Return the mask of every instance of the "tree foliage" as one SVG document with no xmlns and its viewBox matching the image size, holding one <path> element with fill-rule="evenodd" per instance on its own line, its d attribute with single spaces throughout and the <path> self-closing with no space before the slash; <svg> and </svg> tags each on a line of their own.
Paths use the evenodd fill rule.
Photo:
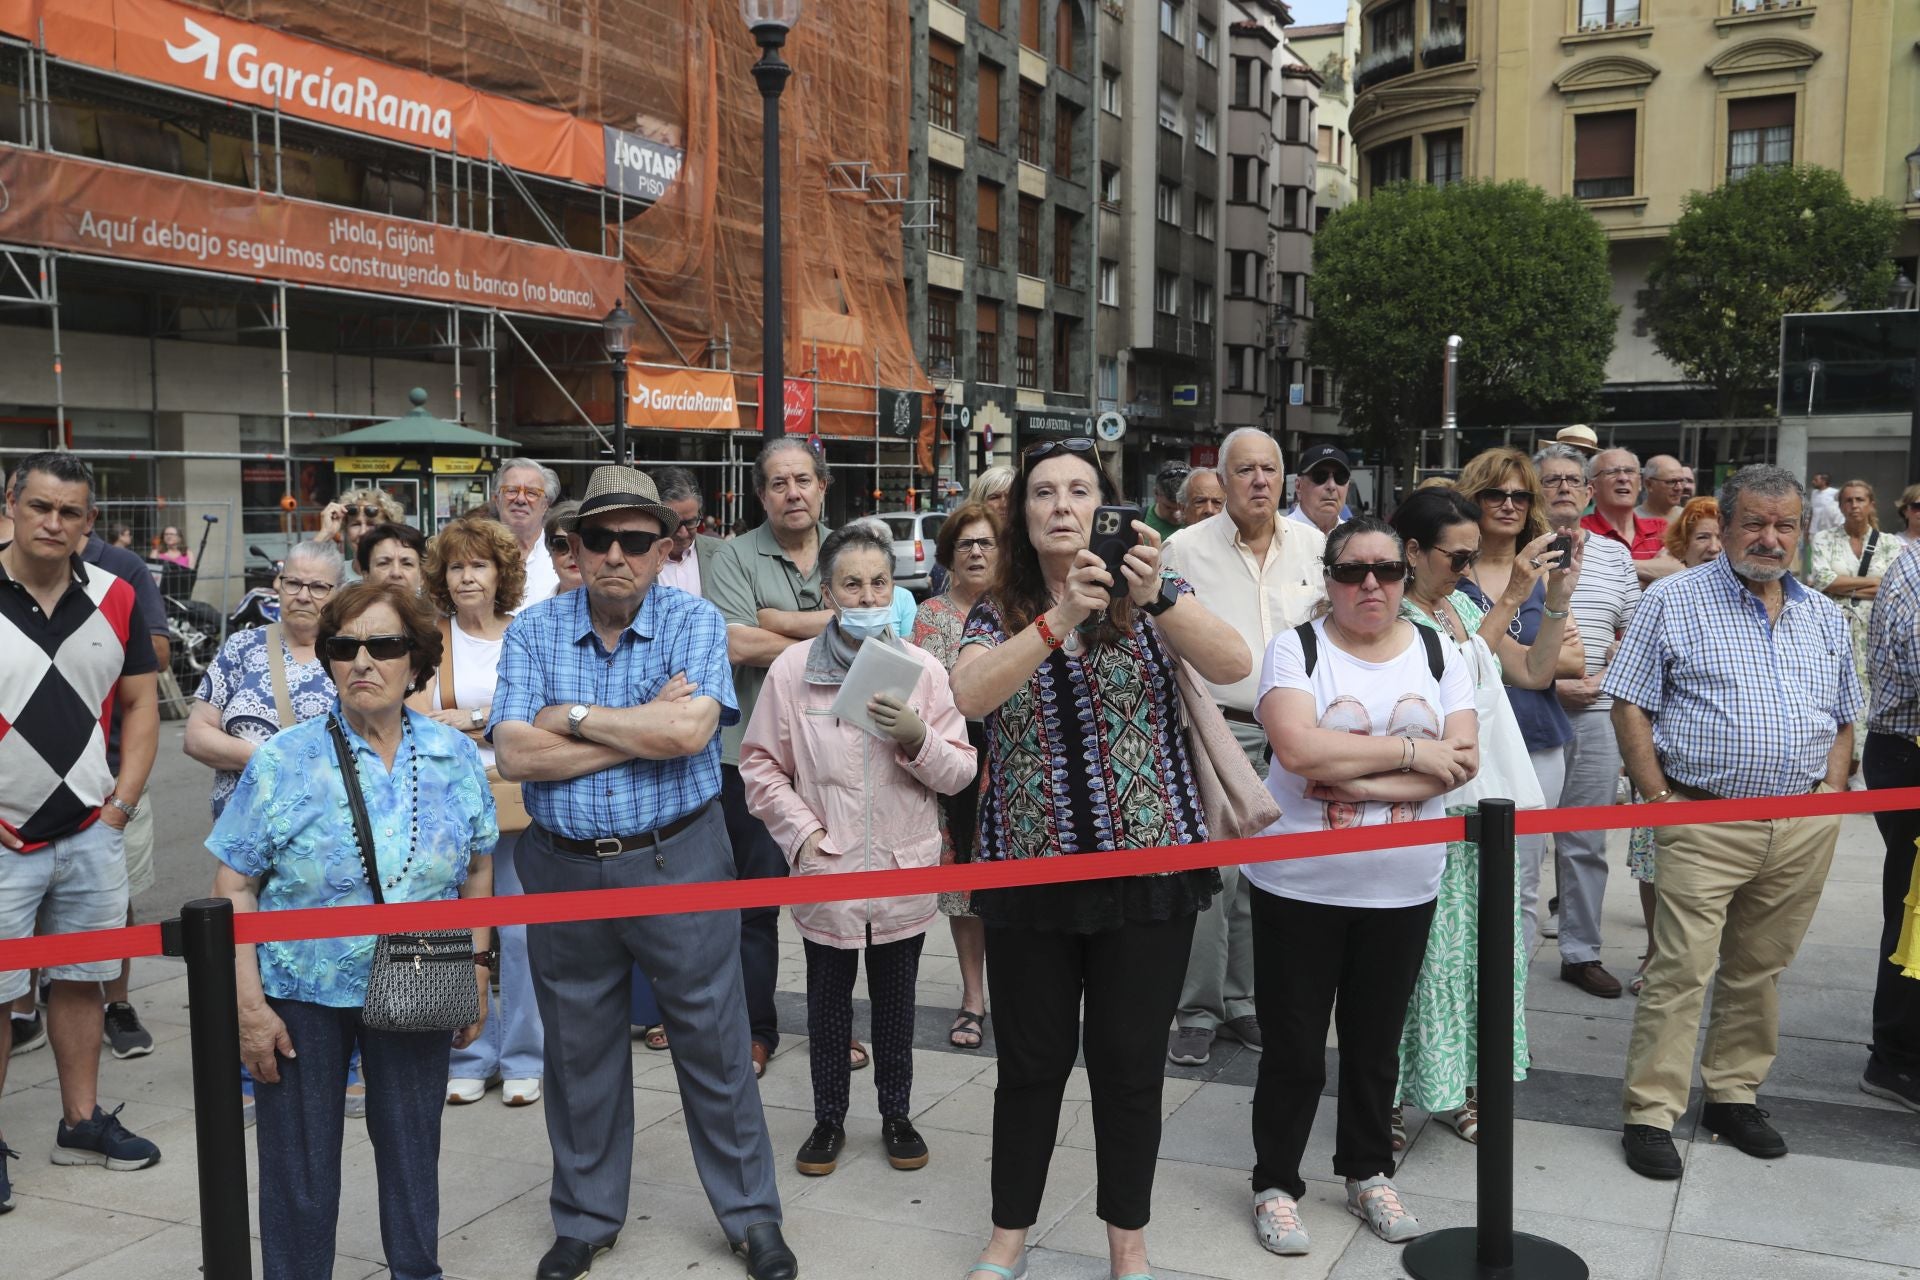
<svg viewBox="0 0 1920 1280">
<path fill-rule="evenodd" d="M 1405 457 L 1421 429 L 1438 426 L 1442 404 L 1443 345 L 1448 334 L 1459 333 L 1458 408 L 1463 426 L 1568 420 L 1589 416 L 1611 351 L 1617 310 L 1611 302 L 1606 239 L 1589 212 L 1573 200 L 1552 198 L 1526 183 L 1461 182 L 1443 187 L 1400 183 L 1331 215 L 1315 240 L 1311 357 L 1338 378 L 1344 420 L 1368 446 Z"/>
<path fill-rule="evenodd" d="M 1724 419 L 1772 411 L 1782 317 L 1790 313 L 1883 307 L 1895 269 L 1891 259 L 1902 225 L 1898 211 L 1885 202 L 1854 199 L 1838 173 L 1815 166 L 1757 168 L 1711 192 L 1693 192 L 1649 273 L 1643 308 L 1658 350 L 1690 379 L 1713 388 Z"/>
</svg>

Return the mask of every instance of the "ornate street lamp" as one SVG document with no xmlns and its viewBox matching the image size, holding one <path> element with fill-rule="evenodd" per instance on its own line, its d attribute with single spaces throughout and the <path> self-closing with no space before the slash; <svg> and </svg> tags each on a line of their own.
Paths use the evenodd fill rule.
<svg viewBox="0 0 1920 1280">
<path fill-rule="evenodd" d="M 603 320 L 604 342 L 611 366 L 615 390 L 613 448 L 615 465 L 627 465 L 628 383 L 627 356 L 630 349 L 635 322 L 622 303 L 616 303 L 615 307 Z"/>
<path fill-rule="evenodd" d="M 1901 267 L 1889 291 L 1888 309 L 1899 310 L 1911 309 L 1914 299 L 1916 284 Z"/>
<path fill-rule="evenodd" d="M 770 439 L 784 435 L 785 412 L 783 306 L 781 242 L 779 99 L 793 70 L 779 53 L 800 16 L 801 0 L 740 0 L 741 16 L 763 53 L 752 69 L 763 98 L 763 344 L 761 410 L 763 437 Z"/>
<path fill-rule="evenodd" d="M 1292 306 L 1288 303 L 1282 302 L 1273 309 L 1273 329 L 1274 339 L 1280 353 L 1284 355 L 1289 352 L 1294 338 L 1296 318 Z"/>
</svg>

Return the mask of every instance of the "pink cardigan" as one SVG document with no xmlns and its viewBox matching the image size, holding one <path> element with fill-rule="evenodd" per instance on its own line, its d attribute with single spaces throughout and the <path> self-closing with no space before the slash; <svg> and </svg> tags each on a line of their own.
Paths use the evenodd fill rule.
<svg viewBox="0 0 1920 1280">
<path fill-rule="evenodd" d="M 764 823 L 798 877 L 854 871 L 937 866 L 941 856 L 940 817 L 935 793 L 956 794 L 976 778 L 976 755 L 951 696 L 948 677 L 938 661 L 918 647 L 903 645 L 926 668 L 908 701 L 927 727 L 918 755 L 909 760 L 892 740 L 877 738 L 829 713 L 840 686 L 810 683 L 805 676 L 811 642 L 790 646 L 771 666 L 742 742 L 740 768 L 749 808 Z M 801 935 L 823 945 L 844 948 L 865 947 L 870 924 L 873 944 L 889 943 L 925 932 L 936 915 L 936 896 L 931 894 L 903 898 L 863 899 L 794 906 L 793 914 Z M 827 835 L 805 865 L 793 865 L 806 839 L 823 828 Z"/>
</svg>

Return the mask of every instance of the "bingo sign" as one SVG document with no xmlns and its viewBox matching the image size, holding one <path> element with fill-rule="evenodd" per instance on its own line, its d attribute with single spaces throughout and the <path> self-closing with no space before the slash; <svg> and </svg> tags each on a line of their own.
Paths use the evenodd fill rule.
<svg viewBox="0 0 1920 1280">
<path fill-rule="evenodd" d="M 878 396 L 879 431 L 882 436 L 900 440 L 914 439 L 919 434 L 923 417 L 921 393 L 882 388 Z"/>
</svg>

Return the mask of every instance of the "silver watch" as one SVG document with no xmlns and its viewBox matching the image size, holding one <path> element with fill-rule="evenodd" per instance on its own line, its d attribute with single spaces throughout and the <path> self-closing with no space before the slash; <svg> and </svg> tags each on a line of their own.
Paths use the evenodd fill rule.
<svg viewBox="0 0 1920 1280">
<path fill-rule="evenodd" d="M 483 729 L 487 721 L 487 716 L 484 710 L 477 708 L 470 712 L 470 724 L 472 729 L 476 731 Z"/>
<path fill-rule="evenodd" d="M 118 809 L 130 820 L 137 817 L 141 807 L 137 802 L 132 804 L 127 803 L 116 795 L 111 795 L 105 800 L 106 804 Z"/>
<path fill-rule="evenodd" d="M 567 718 L 568 727 L 571 734 L 577 738 L 582 736 L 581 727 L 590 710 L 587 705 L 575 705 L 570 708 Z"/>
</svg>

